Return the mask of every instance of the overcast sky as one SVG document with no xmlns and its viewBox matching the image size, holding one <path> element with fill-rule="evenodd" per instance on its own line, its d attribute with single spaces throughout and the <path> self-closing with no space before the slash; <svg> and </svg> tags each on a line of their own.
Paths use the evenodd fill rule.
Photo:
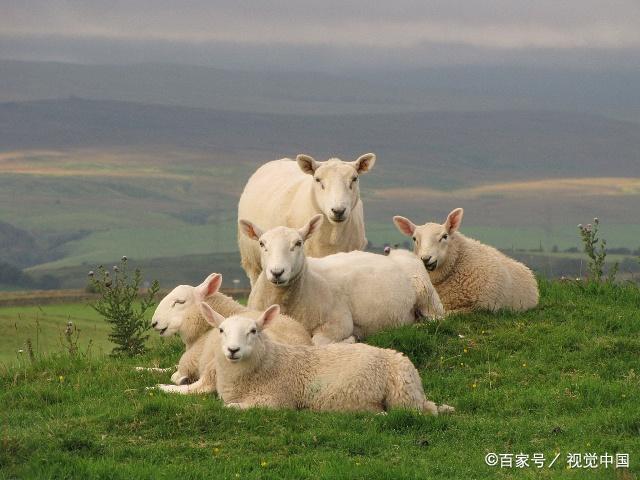
<svg viewBox="0 0 640 480">
<path fill-rule="evenodd" d="M 386 2 L 331 0 L 308 2 L 297 0 L 244 0 L 228 1 L 206 0 L 68 0 L 0 0 L 0 58 L 59 60 L 98 63 L 154 61 L 192 63 L 250 68 L 275 67 L 328 70 L 344 67 L 415 67 L 446 64 L 509 63 L 532 65 L 565 65 L 588 68 L 637 67 L 640 59 L 640 0 L 397 0 Z"/>
</svg>

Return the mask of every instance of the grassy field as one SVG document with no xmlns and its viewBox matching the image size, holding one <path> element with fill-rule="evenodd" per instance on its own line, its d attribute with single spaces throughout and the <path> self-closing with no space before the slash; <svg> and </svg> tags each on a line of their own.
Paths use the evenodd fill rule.
<svg viewBox="0 0 640 480">
<path fill-rule="evenodd" d="M 68 321 L 72 321 L 80 332 L 78 346 L 82 351 L 86 351 L 91 341 L 91 348 L 95 354 L 108 353 L 112 347 L 107 338 L 109 325 L 101 320 L 100 316 L 86 303 L 62 304 L 31 306 L 0 307 L 0 327 L 5 332 L 11 332 L 0 337 L 0 363 L 9 363 L 21 360 L 28 355 L 26 344 L 27 340 L 31 340 L 34 352 L 42 354 L 49 354 L 60 351 L 63 347 L 64 341 L 64 331 Z M 17 352 L 23 350 L 22 354 Z"/>
<path fill-rule="evenodd" d="M 438 324 L 422 324 L 381 333 L 368 340 L 371 344 L 396 348 L 407 353 L 420 369 L 428 397 L 457 407 L 455 415 L 435 418 L 398 410 L 386 416 L 265 410 L 227 411 L 214 396 L 177 397 L 144 388 L 169 379 L 167 374 L 133 372 L 133 365 L 173 366 L 182 351 L 176 339 L 155 343 L 152 351 L 143 358 L 132 360 L 105 358 L 93 351 L 89 356 L 72 358 L 63 353 L 0 368 L 1 425 L 0 478 L 246 478 L 378 478 L 382 479 L 423 478 L 636 478 L 640 472 L 640 290 L 629 285 L 595 288 L 579 284 L 542 281 L 540 307 L 524 314 L 477 314 L 452 316 Z M 567 469 L 566 454 L 571 453 L 630 454 L 630 469 Z M 484 457 L 488 453 L 544 453 L 547 462 L 543 469 L 487 467 Z M 58 314 L 62 323 L 69 308 L 62 306 Z M 551 468 L 548 463 L 559 453 L 559 458 Z"/>
</svg>

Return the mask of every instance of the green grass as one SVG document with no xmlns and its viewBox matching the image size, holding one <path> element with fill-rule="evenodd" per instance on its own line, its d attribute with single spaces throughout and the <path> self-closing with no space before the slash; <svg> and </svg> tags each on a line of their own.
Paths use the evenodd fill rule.
<svg viewBox="0 0 640 480">
<path fill-rule="evenodd" d="M 0 327 L 5 334 L 0 337 L 0 363 L 9 363 L 27 355 L 26 346 L 27 339 L 31 340 L 35 352 L 43 354 L 59 352 L 62 347 L 64 330 L 68 321 L 72 321 L 80 331 L 78 347 L 84 351 L 88 348 L 90 340 L 93 348 L 97 352 L 109 352 L 112 346 L 107 337 L 110 327 L 88 304 L 78 303 L 74 304 L 57 304 L 34 306 L 0 307 Z M 17 352 L 23 350 L 22 355 Z"/>
<path fill-rule="evenodd" d="M 457 406 L 456 414 L 436 418 L 398 410 L 386 416 L 260 410 L 243 411 L 225 410 L 214 396 L 176 396 L 145 390 L 146 386 L 168 381 L 168 374 L 133 372 L 133 365 L 174 365 L 182 350 L 177 339 L 158 343 L 146 357 L 133 360 L 104 358 L 95 354 L 83 359 L 61 354 L 0 369 L 1 435 L 0 478 L 244 478 L 372 478 L 389 479 L 412 478 L 635 478 L 640 472 L 640 290 L 630 286 L 594 288 L 570 284 L 541 282 L 541 307 L 523 314 L 479 314 L 451 316 L 439 324 L 421 324 L 380 333 L 368 342 L 405 351 L 420 369 L 429 398 Z M 613 470 L 575 471 L 566 470 L 567 452 L 630 453 L 631 468 L 624 474 Z M 548 462 L 560 451 L 561 458 L 552 468 L 501 469 L 484 465 L 484 455 L 488 453 L 544 453 Z"/>
</svg>

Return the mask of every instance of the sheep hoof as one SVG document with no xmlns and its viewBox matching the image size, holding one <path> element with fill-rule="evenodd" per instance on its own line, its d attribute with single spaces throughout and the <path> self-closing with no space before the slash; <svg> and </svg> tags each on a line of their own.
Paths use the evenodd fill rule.
<svg viewBox="0 0 640 480">
<path fill-rule="evenodd" d="M 455 412 L 455 408 L 451 406 L 444 404 L 440 405 L 437 408 L 439 414 L 448 414 L 453 413 Z"/>
</svg>

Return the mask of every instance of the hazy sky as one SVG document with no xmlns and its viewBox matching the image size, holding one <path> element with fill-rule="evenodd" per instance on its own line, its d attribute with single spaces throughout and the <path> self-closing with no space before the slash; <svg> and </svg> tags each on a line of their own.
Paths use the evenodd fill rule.
<svg viewBox="0 0 640 480">
<path fill-rule="evenodd" d="M 373 2 L 369 0 L 308 2 L 297 0 L 240 0 L 232 1 L 202 0 L 67 0 L 0 0 L 0 57 L 11 58 L 64 60 L 98 63 L 160 61 L 246 66 L 277 66 L 328 69 L 344 66 L 388 67 L 408 67 L 447 64 L 491 63 L 558 64 L 571 63 L 578 67 L 598 68 L 611 66 L 633 67 L 640 58 L 640 0 L 401 0 Z"/>
</svg>

